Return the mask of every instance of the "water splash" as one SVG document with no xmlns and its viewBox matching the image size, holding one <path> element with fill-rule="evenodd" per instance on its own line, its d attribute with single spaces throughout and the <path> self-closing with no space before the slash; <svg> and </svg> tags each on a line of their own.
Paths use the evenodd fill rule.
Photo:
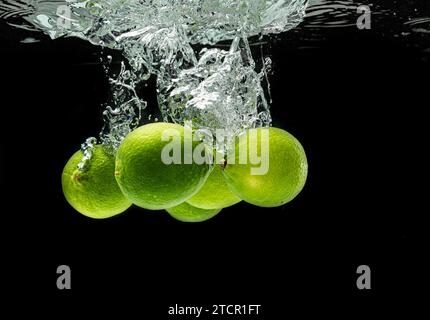
<svg viewBox="0 0 430 320">
<path fill-rule="evenodd" d="M 81 146 L 81 150 L 83 154 L 83 158 L 77 166 L 77 167 L 80 171 L 84 171 L 88 169 L 88 166 L 93 155 L 94 148 L 97 143 L 97 139 L 94 137 L 90 137 L 86 139 L 86 140 Z"/>
<path fill-rule="evenodd" d="M 261 84 L 267 76 L 266 62 L 261 70 L 257 71 L 248 41 L 248 37 L 284 32 L 296 26 L 303 19 L 308 1 L 304 0 L 138 0 L 7 0 L 9 4 L 0 6 L 0 15 L 5 15 L 1 11 L 10 12 L 5 16 L 10 19 L 15 11 L 26 22 L 21 25 L 29 31 L 31 27 L 41 30 L 53 39 L 65 36 L 79 37 L 99 46 L 121 50 L 126 60 L 117 76 L 110 78 L 112 97 L 103 113 L 105 124 L 100 134 L 100 141 L 114 154 L 123 138 L 140 123 L 146 104 L 136 90 L 136 86 L 153 76 L 157 78 L 158 103 L 164 120 L 182 124 L 192 121 L 195 128 L 211 130 L 224 129 L 227 133 L 227 142 L 246 128 L 271 125 L 270 107 Z M 209 46 L 224 40 L 233 40 L 228 50 L 207 47 L 196 54 L 194 45 Z M 83 144 L 84 158 L 91 158 L 91 151 L 96 141 L 92 138 Z"/>
<path fill-rule="evenodd" d="M 110 103 L 105 108 L 103 113 L 104 121 L 104 125 L 100 134 L 100 139 L 102 143 L 111 154 L 115 153 L 122 141 L 128 133 L 138 126 L 142 117 L 142 112 L 146 107 L 147 103 L 140 98 L 136 92 L 137 83 L 140 81 L 133 72 L 127 69 L 124 62 L 122 62 L 120 72 L 116 78 L 110 76 L 109 80 L 111 88 L 112 96 Z"/>
<path fill-rule="evenodd" d="M 200 58 L 194 67 L 180 71 L 177 77 L 164 79 L 164 77 L 158 77 L 159 103 L 165 121 L 183 123 L 188 120 L 192 120 L 195 129 L 205 129 L 213 133 L 218 129 L 223 129 L 227 142 L 231 141 L 235 136 L 245 129 L 253 127 L 270 125 L 271 119 L 268 103 L 265 98 L 261 83 L 264 72 L 255 72 L 255 64 L 250 51 L 246 36 L 237 36 L 234 40 L 229 51 L 214 48 L 210 49 L 205 48 L 200 53 Z"/>
</svg>

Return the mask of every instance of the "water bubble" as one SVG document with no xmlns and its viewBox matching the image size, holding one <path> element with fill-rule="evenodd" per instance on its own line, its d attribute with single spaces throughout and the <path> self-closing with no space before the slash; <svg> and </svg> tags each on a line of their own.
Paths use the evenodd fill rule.
<svg viewBox="0 0 430 320">
<path fill-rule="evenodd" d="M 195 129 L 213 132 L 218 129 L 226 130 L 229 141 L 246 128 L 271 125 L 269 104 L 266 100 L 262 82 L 270 71 L 270 59 L 266 59 L 261 70 L 257 70 L 247 38 L 257 35 L 261 39 L 264 35 L 283 32 L 295 27 L 304 17 L 308 0 L 170 0 L 116 0 L 80 1 L 58 0 L 48 1 L 36 0 L 30 11 L 26 12 L 25 19 L 54 39 L 63 36 L 75 36 L 100 46 L 121 51 L 127 62 L 121 62 L 121 71 L 110 71 L 111 55 L 102 61 L 106 74 L 111 74 L 109 80 L 112 94 L 103 113 L 104 126 L 100 134 L 100 140 L 110 152 L 115 153 L 123 138 L 140 123 L 147 104 L 139 94 L 138 88 L 152 76 L 157 78 L 157 99 L 163 120 L 182 124 L 191 119 Z M 64 28 L 55 24 L 57 17 L 56 10 L 59 5 L 67 5 L 70 9 L 70 26 Z M 209 47 L 223 40 L 232 40 L 229 50 Z M 207 47 L 198 53 L 194 50 L 196 44 Z M 86 140 L 86 150 L 91 150 L 91 141 Z"/>
<path fill-rule="evenodd" d="M 94 148 L 97 143 L 97 139 L 94 137 L 89 137 L 91 138 L 87 138 L 85 142 L 81 145 L 81 150 L 83 154 L 83 157 L 81 161 L 78 165 L 77 167 L 80 171 L 84 171 L 87 170 L 91 159 L 93 155 Z"/>
</svg>

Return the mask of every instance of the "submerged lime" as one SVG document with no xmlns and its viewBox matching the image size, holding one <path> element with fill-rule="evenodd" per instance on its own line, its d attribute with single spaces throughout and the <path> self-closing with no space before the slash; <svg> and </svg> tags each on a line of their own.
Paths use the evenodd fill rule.
<svg viewBox="0 0 430 320">
<path fill-rule="evenodd" d="M 96 145 L 92 157 L 84 170 L 78 169 L 78 165 L 81 161 L 83 157 L 83 153 L 79 151 L 74 154 L 67 163 L 62 174 L 62 188 L 65 197 L 72 207 L 82 214 L 92 218 L 102 219 L 103 218 L 108 218 L 121 213 L 131 206 L 131 204 L 122 193 L 114 177 L 115 167 L 115 161 L 114 157 L 106 153 L 101 145 Z"/>
<path fill-rule="evenodd" d="M 245 201 L 258 206 L 267 207 L 274 207 L 282 205 L 292 200 L 300 193 L 306 182 L 308 167 L 307 161 L 304 149 L 298 140 L 290 134 L 284 130 L 276 128 L 260 128 L 249 130 L 241 137 L 236 140 L 234 160 L 234 163 L 228 163 L 223 171 L 227 182 L 233 192 Z M 257 158 L 252 159 L 251 151 L 253 147 L 262 162 L 257 170 L 256 165 L 251 163 Z M 240 154 L 244 149 L 247 153 L 242 160 L 246 159 L 241 164 Z"/>
<path fill-rule="evenodd" d="M 222 209 L 209 209 L 209 210 L 197 208 L 185 202 L 177 206 L 165 210 L 172 216 L 172 217 L 180 221 L 185 222 L 202 222 L 210 219 L 217 215 Z"/>
<path fill-rule="evenodd" d="M 216 209 L 228 207 L 233 205 L 241 201 L 241 199 L 233 193 L 232 193 L 227 184 L 222 172 L 223 168 L 219 165 L 215 165 L 214 168 L 203 186 L 198 193 L 188 200 L 186 201 L 193 206 L 204 209 Z"/>
<path fill-rule="evenodd" d="M 152 123 L 140 127 L 129 134 L 122 143 L 117 154 L 115 176 L 122 191 L 131 202 L 143 208 L 154 210 L 164 209 L 178 205 L 192 197 L 203 185 L 210 171 L 210 165 L 207 161 L 201 164 L 196 163 L 192 157 L 186 161 L 186 157 L 191 156 L 186 146 L 193 150 L 201 142 L 189 139 L 182 125 L 168 123 Z M 174 162 L 168 162 L 175 157 L 174 153 L 180 157 Z"/>
</svg>

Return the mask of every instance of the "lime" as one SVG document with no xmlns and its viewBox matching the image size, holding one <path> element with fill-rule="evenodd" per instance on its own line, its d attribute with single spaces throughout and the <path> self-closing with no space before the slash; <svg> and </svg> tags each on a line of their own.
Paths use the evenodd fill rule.
<svg viewBox="0 0 430 320">
<path fill-rule="evenodd" d="M 154 210 L 164 209 L 176 206 L 192 197 L 204 184 L 210 171 L 210 165 L 208 161 L 198 163 L 195 159 L 193 152 L 201 145 L 200 141 L 192 141 L 192 135 L 187 133 L 182 125 L 167 123 L 153 123 L 139 127 L 128 135 L 122 143 L 117 153 L 115 176 L 122 191 L 131 202 L 143 208 Z"/>
<path fill-rule="evenodd" d="M 234 155 L 227 159 L 227 164 L 223 172 L 227 182 L 233 192 L 239 197 L 245 201 L 258 206 L 267 207 L 273 207 L 280 206 L 292 200 L 300 193 L 306 182 L 308 167 L 305 151 L 299 141 L 289 133 L 279 128 L 258 128 L 249 130 L 236 139 L 235 150 Z"/>
<path fill-rule="evenodd" d="M 209 209 L 209 210 L 197 208 L 185 202 L 174 207 L 165 210 L 174 218 L 180 221 L 185 222 L 202 222 L 211 219 L 221 211 L 221 209 Z"/>
<path fill-rule="evenodd" d="M 122 193 L 114 177 L 115 167 L 115 161 L 114 157 L 106 153 L 101 145 L 96 145 L 93 151 L 93 156 L 84 170 L 79 170 L 78 165 L 81 161 L 83 157 L 83 153 L 79 151 L 74 154 L 67 163 L 62 174 L 62 188 L 65 197 L 72 207 L 82 214 L 92 218 L 102 219 L 103 218 L 108 218 L 123 212 L 131 206 L 131 204 Z"/>
<path fill-rule="evenodd" d="M 196 195 L 186 201 L 190 204 L 195 207 L 203 209 L 216 209 L 228 207 L 233 205 L 241 201 L 241 199 L 231 192 L 227 184 L 223 175 L 221 165 L 215 165 L 214 168 L 203 186 Z"/>
</svg>

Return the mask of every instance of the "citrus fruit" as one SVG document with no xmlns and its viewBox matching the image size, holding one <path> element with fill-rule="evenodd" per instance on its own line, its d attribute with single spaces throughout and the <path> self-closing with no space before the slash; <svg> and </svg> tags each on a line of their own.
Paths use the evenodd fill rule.
<svg viewBox="0 0 430 320">
<path fill-rule="evenodd" d="M 227 184 L 223 175 L 221 166 L 217 164 L 214 167 L 208 178 L 202 188 L 192 197 L 186 201 L 190 204 L 195 207 L 203 209 L 216 209 L 228 207 L 233 205 L 241 201 L 241 199 L 231 192 Z"/>
<path fill-rule="evenodd" d="M 211 219 L 221 211 L 221 209 L 203 209 L 197 208 L 185 202 L 174 207 L 165 210 L 174 218 L 180 221 L 185 222 L 202 222 Z"/>
<path fill-rule="evenodd" d="M 115 175 L 118 183 L 125 196 L 133 203 L 144 208 L 154 210 L 164 209 L 178 205 L 192 197 L 203 185 L 207 178 L 211 167 L 208 161 L 196 161 L 193 153 L 201 145 L 200 141 L 192 141 L 192 135 L 187 133 L 189 129 L 177 124 L 167 123 L 152 123 L 140 127 L 127 135 L 117 151 Z"/>
<path fill-rule="evenodd" d="M 62 174 L 62 188 L 65 197 L 72 207 L 82 214 L 92 218 L 102 219 L 110 217 L 121 213 L 131 206 L 131 204 L 122 193 L 114 177 L 115 167 L 115 158 L 105 152 L 101 145 L 96 145 L 93 151 L 93 155 L 83 170 L 78 169 L 78 165 L 81 161 L 83 157 L 83 153 L 79 151 L 74 154 L 67 163 Z"/>
<path fill-rule="evenodd" d="M 223 172 L 227 182 L 233 192 L 242 199 L 252 204 L 263 207 L 274 207 L 282 205 L 292 200 L 300 193 L 306 182 L 308 167 L 305 151 L 299 141 L 286 131 L 278 128 L 259 128 L 248 130 L 235 141 L 234 155 L 229 157 Z"/>
</svg>

